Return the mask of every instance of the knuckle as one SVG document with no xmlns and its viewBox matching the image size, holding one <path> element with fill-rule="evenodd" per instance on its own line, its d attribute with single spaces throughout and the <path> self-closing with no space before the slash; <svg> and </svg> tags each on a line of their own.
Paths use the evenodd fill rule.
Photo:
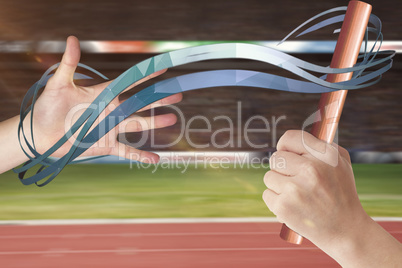
<svg viewBox="0 0 402 268">
<path fill-rule="evenodd" d="M 263 196 L 263 200 L 266 205 L 270 211 L 276 215 L 281 212 L 281 210 L 280 206 L 281 206 L 279 201 L 279 197 L 274 198 L 276 199 L 270 198 L 269 191 L 268 189 L 264 191 Z"/>
<path fill-rule="evenodd" d="M 284 133 L 283 137 L 285 141 L 293 139 L 298 136 L 301 131 L 299 130 L 288 130 Z"/>
<path fill-rule="evenodd" d="M 345 158 L 349 159 L 350 157 L 349 152 L 344 148 L 340 146 L 338 146 L 339 154 Z"/>
<path fill-rule="evenodd" d="M 267 205 L 271 212 L 272 212 L 276 215 L 280 214 L 281 213 L 280 206 L 280 202 L 269 202 L 271 203 L 267 203 Z"/>
<path fill-rule="evenodd" d="M 291 138 L 292 134 L 292 130 L 287 130 L 280 138 L 277 145 L 277 148 L 280 148 L 282 144 L 284 144 L 288 143 L 288 142 Z"/>
<path fill-rule="evenodd" d="M 272 172 L 270 171 L 269 171 L 265 173 L 263 180 L 265 185 L 268 187 L 268 183 L 270 180 L 270 178 L 268 177 L 270 177 Z"/>
<path fill-rule="evenodd" d="M 295 183 L 291 182 L 286 182 L 286 184 L 284 186 L 284 192 L 288 193 L 286 194 L 295 195 L 298 191 L 298 187 Z"/>
<path fill-rule="evenodd" d="M 348 151 L 344 148 L 338 145 L 337 147 L 340 154 L 348 154 Z"/>
<path fill-rule="evenodd" d="M 263 178 L 264 183 L 268 189 L 272 189 L 274 184 L 275 184 L 275 173 L 272 171 L 268 171 L 264 176 L 264 180 Z"/>
<path fill-rule="evenodd" d="M 326 147 L 326 151 L 323 159 L 325 163 L 331 166 L 335 166 L 338 164 L 338 160 L 340 157 L 340 151 L 335 147 L 329 144 L 327 144 Z"/>
<path fill-rule="evenodd" d="M 302 172 L 306 175 L 308 179 L 319 179 L 320 175 L 318 168 L 313 162 L 309 161 L 307 161 L 301 165 Z"/>
<path fill-rule="evenodd" d="M 273 211 L 273 202 L 269 197 L 269 191 L 268 189 L 264 191 L 262 195 L 262 198 L 265 203 L 270 210 Z"/>
<path fill-rule="evenodd" d="M 281 217 L 282 217 L 287 213 L 288 209 L 290 206 L 288 199 L 289 198 L 286 198 L 280 197 L 274 205 L 273 203 L 273 210 L 272 210 L 275 214 L 276 216 Z"/>
<path fill-rule="evenodd" d="M 273 153 L 269 159 L 269 164 L 270 168 L 274 167 L 275 159 L 278 157 L 279 151 L 275 151 L 277 152 Z"/>
<path fill-rule="evenodd" d="M 337 157 L 339 155 L 340 151 L 340 150 L 335 147 L 334 146 L 330 144 L 326 144 L 326 151 L 328 154 L 329 155 L 332 157 Z"/>
<path fill-rule="evenodd" d="M 269 200 L 268 197 L 268 190 L 265 190 L 262 195 L 262 198 L 267 204 Z"/>
</svg>

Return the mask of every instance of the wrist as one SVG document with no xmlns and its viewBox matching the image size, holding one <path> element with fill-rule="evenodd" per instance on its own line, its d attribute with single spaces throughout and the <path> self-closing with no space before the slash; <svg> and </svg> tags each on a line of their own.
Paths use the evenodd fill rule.
<svg viewBox="0 0 402 268">
<path fill-rule="evenodd" d="M 402 251 L 402 247 L 400 243 L 371 218 L 366 213 L 359 219 L 354 219 L 354 224 L 345 232 L 332 241 L 332 244 L 327 245 L 323 250 L 343 267 L 346 268 L 350 267 L 357 268 L 362 267 L 366 268 L 375 267 L 397 267 L 397 264 L 401 262 Z"/>
<path fill-rule="evenodd" d="M 0 143 L 2 148 L 7 154 L 0 155 L 0 162 L 3 163 L 0 168 L 0 173 L 7 171 L 19 165 L 28 160 L 28 158 L 22 150 L 18 140 L 18 134 L 19 116 L 15 116 L 0 123 L 1 127 L 0 128 Z M 24 145 L 24 141 L 20 141 L 23 143 Z"/>
<path fill-rule="evenodd" d="M 353 224 L 341 235 L 335 239 L 334 247 L 328 250 L 327 254 L 333 258 L 343 267 L 360 267 L 358 264 L 361 259 L 363 259 L 364 255 L 367 254 L 365 247 L 371 244 L 370 239 L 372 233 L 374 228 L 373 224 L 377 224 L 366 214 L 359 220 L 355 220 Z"/>
<path fill-rule="evenodd" d="M 344 215 L 336 217 L 338 222 L 330 224 L 332 227 L 316 234 L 318 235 L 309 239 L 318 247 L 344 267 L 348 267 L 348 264 L 353 263 L 355 264 L 354 260 L 363 254 L 362 250 L 364 247 L 364 243 L 367 243 L 367 234 L 371 233 L 373 220 L 368 216 L 362 208 L 351 210 L 355 212 L 350 214 L 353 216 Z M 358 267 L 357 264 L 352 267 Z"/>
</svg>

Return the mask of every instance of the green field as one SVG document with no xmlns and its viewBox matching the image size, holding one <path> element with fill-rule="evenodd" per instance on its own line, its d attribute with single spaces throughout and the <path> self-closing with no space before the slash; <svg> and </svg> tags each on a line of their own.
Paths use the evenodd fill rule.
<svg viewBox="0 0 402 268">
<path fill-rule="evenodd" d="M 227 169 L 203 168 L 192 166 L 185 172 L 181 168 L 159 169 L 153 174 L 151 169 L 130 168 L 126 165 L 100 165 L 80 164 L 66 167 L 64 171 L 50 184 L 41 188 L 34 186 L 22 186 L 15 173 L 9 172 L 0 175 L 0 220 L 35 219 L 114 218 L 216 217 L 232 217 L 273 216 L 262 201 L 261 196 L 265 188 L 262 179 L 265 172 L 264 168 L 250 169 L 233 168 Z M 402 216 L 402 165 L 392 164 L 372 165 L 354 164 L 354 169 L 358 191 L 364 207 L 371 216 Z"/>
</svg>

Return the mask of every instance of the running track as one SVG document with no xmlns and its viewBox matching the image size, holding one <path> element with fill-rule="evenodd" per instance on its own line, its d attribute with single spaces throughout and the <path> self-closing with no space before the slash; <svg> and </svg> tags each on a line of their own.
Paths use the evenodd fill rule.
<svg viewBox="0 0 402 268">
<path fill-rule="evenodd" d="M 300 246 L 291 245 L 281 240 L 277 235 L 281 225 L 276 222 L 208 222 L 204 223 L 165 223 L 85 224 L 63 225 L 0 225 L 0 268 L 29 267 L 34 268 L 111 267 L 242 267 L 252 268 L 265 267 L 339 267 L 334 261 L 307 240 Z M 401 242 L 402 240 L 402 221 L 393 222 L 383 221 L 381 225 Z"/>
</svg>

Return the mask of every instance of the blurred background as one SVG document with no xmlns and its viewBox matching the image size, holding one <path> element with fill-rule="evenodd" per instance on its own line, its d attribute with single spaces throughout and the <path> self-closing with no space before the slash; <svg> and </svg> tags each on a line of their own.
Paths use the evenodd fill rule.
<svg viewBox="0 0 402 268">
<path fill-rule="evenodd" d="M 0 121 L 18 114 L 21 101 L 28 88 L 36 81 L 48 67 L 60 61 L 67 36 L 75 34 L 82 42 L 82 62 L 98 70 L 110 78 L 115 78 L 125 70 L 142 60 L 162 52 L 173 49 L 216 41 L 254 42 L 271 45 L 280 40 L 301 23 L 318 13 L 337 6 L 347 5 L 347 1 L 312 1 L 302 2 L 289 0 L 277 1 L 184 1 L 180 0 L 166 1 L 28 1 L 2 1 L 0 11 Z M 216 216 L 237 216 L 270 215 L 261 203 L 259 198 L 263 185 L 261 179 L 266 169 L 250 169 L 247 176 L 241 176 L 235 171 L 238 182 L 234 193 L 251 193 L 251 199 L 257 208 L 253 210 L 244 202 L 244 195 L 234 199 L 244 207 L 243 213 L 235 204 L 227 204 L 234 210 L 223 209 L 217 212 L 184 209 L 183 213 L 179 213 L 176 206 L 171 208 L 175 213 L 163 215 L 168 210 L 157 208 L 150 214 L 142 214 L 131 207 L 139 201 L 126 200 L 127 211 L 105 213 L 104 208 L 91 214 L 77 209 L 72 214 L 72 197 L 65 187 L 76 187 L 77 183 L 93 185 L 95 181 L 104 183 L 104 190 L 108 191 L 119 184 L 136 183 L 142 178 L 168 178 L 169 174 L 158 170 L 158 177 L 148 169 L 132 170 L 127 163 L 117 167 L 106 160 L 101 166 L 69 166 L 54 183 L 44 189 L 22 187 L 12 172 L 0 175 L 10 180 L 0 180 L 3 204 L 0 218 L 6 219 L 29 218 L 58 217 L 137 217 Z M 381 2 L 369 1 L 373 6 L 373 13 L 380 17 L 383 23 L 384 43 L 387 48 L 397 50 L 393 68 L 385 74 L 379 83 L 369 88 L 349 92 L 339 128 L 339 144 L 348 149 L 355 163 L 400 163 L 402 150 L 401 89 L 401 61 L 402 41 L 399 11 L 402 6 L 402 1 L 391 1 Z M 272 140 L 266 133 L 253 133 L 251 139 L 256 144 L 268 143 L 269 146 L 256 150 L 244 142 L 233 147 L 226 147 L 223 151 L 259 153 L 263 156 L 275 150 L 276 141 L 287 129 L 300 129 L 304 120 L 315 111 L 320 96 L 316 94 L 300 94 L 263 90 L 254 88 L 225 87 L 186 92 L 183 101 L 177 105 L 188 119 L 199 114 L 211 120 L 216 116 L 226 115 L 233 119 L 238 116 L 237 106 L 241 103 L 241 118 L 242 122 L 255 115 L 261 115 L 267 118 L 286 116 L 277 125 L 276 140 Z M 288 47 L 290 53 L 305 60 L 325 66 L 329 64 L 331 57 L 331 45 L 335 44 L 336 38 L 331 29 L 323 29 L 298 39 L 302 45 Z M 292 75 L 270 65 L 244 60 L 222 60 L 190 64 L 173 68 L 156 81 L 191 72 L 224 68 L 236 68 L 262 71 L 293 77 Z M 359 168 L 365 174 L 360 177 L 372 176 L 372 190 L 378 189 L 376 182 L 382 185 L 392 178 L 389 189 L 396 200 L 387 198 L 381 200 L 391 206 L 394 214 L 402 214 L 401 208 L 391 204 L 401 202 L 401 189 L 390 186 L 400 183 L 399 164 L 392 167 L 380 165 L 374 167 L 367 164 L 366 168 L 356 167 L 356 176 L 360 179 Z M 29 206 L 18 207 L 18 202 L 26 202 L 24 192 L 43 195 L 52 189 L 63 189 L 66 209 L 54 214 L 52 208 L 41 216 L 42 206 L 37 205 L 31 214 Z M 179 136 L 182 122 L 178 122 L 175 126 L 155 131 L 156 144 L 168 143 Z M 156 149 L 148 141 L 142 149 L 168 152 L 195 152 L 184 138 L 168 148 Z M 179 206 L 191 206 L 195 203 L 208 207 L 209 202 L 213 203 L 200 188 L 187 185 L 183 190 L 191 196 L 196 189 L 201 198 L 193 202 L 178 202 Z M 226 170 L 197 170 L 193 176 L 183 176 L 184 184 L 189 183 L 190 177 L 205 177 L 204 172 L 211 172 L 215 175 L 207 178 L 231 179 Z M 192 135 L 192 141 L 200 144 L 210 142 L 210 133 Z M 123 137 L 129 142 L 138 141 L 140 132 Z M 224 144 L 228 138 L 227 134 L 217 135 L 218 144 Z M 243 133 L 234 128 L 234 139 L 244 140 Z M 170 108 L 156 108 L 156 113 L 175 112 Z M 364 193 L 371 196 L 367 202 L 374 206 L 379 205 L 371 201 L 375 193 L 369 191 Z M 227 126 L 218 123 L 212 125 L 212 132 Z M 263 121 L 254 121 L 253 128 L 264 128 Z M 385 210 L 374 208 L 375 215 L 388 215 Z M 223 150 L 210 146 L 201 150 L 208 152 Z M 100 175 L 94 175 L 98 169 L 110 170 Z M 326 42 L 330 45 L 325 50 L 317 49 Z M 129 191 L 144 192 L 133 185 Z M 366 172 L 373 169 L 384 175 L 377 176 L 372 172 Z M 217 196 L 221 202 L 229 202 L 227 198 Z M 90 194 L 103 196 L 98 189 Z M 8 202 L 21 194 L 17 202 Z M 152 194 L 154 185 L 149 185 L 148 190 Z M 94 200 L 84 194 L 81 198 Z M 143 88 L 139 87 L 125 97 Z M 156 201 L 151 195 L 147 200 Z M 195 185 L 207 182 L 195 181 Z M 128 199 L 138 197 L 130 194 Z M 95 79 L 91 84 L 102 81 Z M 113 196 L 120 190 L 112 191 Z M 35 201 L 29 196 L 30 203 Z M 72 176 L 70 172 L 80 174 Z M 45 201 L 38 197 L 40 203 Z M 199 123 L 200 128 L 206 127 Z"/>
<path fill-rule="evenodd" d="M 311 1 L 303 3 L 291 0 L 273 1 L 184 1 L 180 0 L 139 2 L 135 1 L 24 1 L 2 1 L 0 11 L 0 121 L 18 114 L 21 101 L 28 88 L 36 81 L 48 67 L 60 61 L 67 36 L 74 35 L 80 39 L 83 52 L 81 62 L 93 67 L 112 79 L 116 77 L 128 68 L 144 59 L 169 50 L 211 42 L 227 41 L 254 42 L 261 44 L 274 45 L 302 22 L 318 13 L 337 6 L 347 5 L 347 1 Z M 402 48 L 401 23 L 398 10 L 402 7 L 402 1 L 387 1 L 387 4 L 370 1 L 373 6 L 373 13 L 380 17 L 383 23 L 384 43 L 387 48 L 397 50 L 393 68 L 384 75 L 380 83 L 365 89 L 349 92 L 339 127 L 339 144 L 348 149 L 355 163 L 401 163 L 402 136 L 401 104 L 402 100 L 401 81 L 401 54 Z M 206 152 L 223 151 L 260 153 L 261 157 L 275 150 L 275 142 L 287 129 L 300 129 L 305 119 L 316 110 L 320 94 L 299 94 L 252 88 L 223 87 L 186 92 L 183 101 L 177 105 L 187 119 L 200 114 L 211 120 L 216 116 L 238 117 L 238 107 L 240 103 L 242 124 L 253 115 L 261 115 L 267 118 L 286 116 L 277 125 L 275 140 L 265 133 L 252 133 L 251 140 L 256 144 L 268 143 L 268 147 L 252 149 L 245 141 L 223 149 L 209 146 L 201 150 Z M 94 176 L 93 170 L 99 168 L 76 166 L 66 169 L 53 185 L 40 190 L 33 187 L 22 187 L 12 172 L 0 175 L 11 180 L 1 180 L 3 195 L 10 189 L 10 199 L 15 193 L 47 191 L 54 187 L 66 187 L 64 183 L 73 185 L 76 178 L 67 174 L 80 168 L 79 182 L 93 184 L 92 180 L 104 181 L 106 189 L 116 187 L 116 178 L 111 180 L 109 175 Z M 329 64 L 331 57 L 331 45 L 335 45 L 336 35 L 332 34 L 333 29 L 323 29 L 297 39 L 302 45 L 287 47 L 289 53 L 308 61 L 325 66 Z M 266 64 L 244 60 L 220 60 L 195 63 L 173 68 L 155 81 L 197 71 L 228 68 L 248 69 L 295 77 L 290 74 Z M 259 196 L 263 185 L 260 179 L 265 170 L 249 169 L 250 176 L 234 176 L 246 184 L 238 183 L 239 191 L 253 191 L 252 198 L 259 197 L 256 211 L 245 209 L 244 215 L 270 215 L 260 203 Z M 131 170 L 127 163 L 117 168 L 106 160 L 102 165 L 115 177 L 122 173 L 137 180 L 140 176 L 165 178 L 169 176 L 162 172 L 157 176 L 149 169 Z M 178 138 L 182 122 L 178 121 L 177 125 L 155 131 L 155 144 L 166 144 Z M 197 152 L 184 138 L 172 146 L 165 148 L 153 148 L 149 140 L 142 148 L 146 150 L 156 150 L 164 152 Z M 5 219 L 47 217 L 18 212 L 15 202 L 0 216 Z M 210 133 L 197 133 L 190 137 L 195 143 L 203 144 L 211 141 Z M 132 210 L 130 201 L 129 212 L 121 213 L 119 217 L 163 216 L 157 208 L 152 215 L 142 215 Z M 66 211 L 52 217 L 93 217 L 86 213 L 77 211 L 78 215 L 70 215 Z M 142 134 L 134 133 L 121 136 L 128 142 L 136 142 Z M 234 140 L 244 140 L 243 133 L 234 128 Z M 229 136 L 224 134 L 216 136 L 219 144 L 225 144 Z M 218 122 L 212 125 L 212 132 L 228 126 Z M 174 112 L 170 107 L 155 109 L 156 113 Z M 217 177 L 229 175 L 222 170 L 211 170 Z M 264 129 L 263 122 L 256 120 L 251 127 Z M 389 172 L 389 167 L 377 166 L 381 172 Z M 213 214 L 226 216 L 228 210 L 224 210 Z M 186 210 L 182 214 L 165 216 L 190 216 Z M 235 216 L 240 213 L 237 206 L 233 206 Z M 126 97 L 144 87 L 139 87 L 128 93 Z M 204 128 L 202 122 L 191 126 Z M 194 173 L 201 177 L 205 169 Z M 254 179 L 254 186 L 244 186 Z M 10 205 L 7 198 L 3 209 Z M 199 203 L 206 206 L 207 198 Z M 105 218 L 113 215 L 100 213 Z M 71 202 L 68 192 L 63 190 Z M 245 204 L 242 196 L 239 202 Z M 396 194 L 401 195 L 400 187 Z M 44 209 L 37 205 L 36 210 Z M 92 83 L 102 82 L 96 79 Z M 190 176 L 183 176 L 184 181 Z M 15 187 L 15 192 L 8 187 Z M 376 214 L 384 214 L 376 210 Z M 396 213 L 401 213 L 400 207 Z"/>
<path fill-rule="evenodd" d="M 18 114 L 22 99 L 28 88 L 37 81 L 48 67 L 60 61 L 67 36 L 74 35 L 80 39 L 82 51 L 81 62 L 94 68 L 112 79 L 137 63 L 159 53 L 188 46 L 220 41 L 255 42 L 265 45 L 274 45 L 296 27 L 309 18 L 330 8 L 347 5 L 348 1 L 333 0 L 321 1 L 283 0 L 279 1 L 253 0 L 244 1 L 236 0 L 193 1 L 175 0 L 136 1 L 126 0 L 106 1 L 0 0 L 0 121 Z M 233 166 L 227 169 L 192 164 L 186 168 L 178 165 L 155 169 L 110 159 L 92 163 L 67 166 L 54 182 L 43 188 L 22 185 L 12 171 L 0 175 L 0 221 L 51 219 L 195 218 L 216 217 L 274 217 L 260 198 L 265 188 L 262 179 L 268 168 L 263 165 L 251 167 Z M 351 153 L 359 197 L 366 211 L 372 216 L 402 216 L 402 119 L 402 76 L 402 38 L 400 13 L 402 1 L 398 0 L 368 1 L 373 7 L 373 11 L 383 22 L 384 43 L 388 49 L 397 50 L 392 69 L 385 74 L 379 83 L 368 88 L 349 92 L 339 127 L 338 143 Z M 253 133 L 251 139 L 255 144 L 269 143 L 266 147 L 255 150 L 245 142 L 223 149 L 208 147 L 201 150 L 207 154 L 220 153 L 227 155 L 243 153 L 262 157 L 275 150 L 275 142 L 287 129 L 301 129 L 304 120 L 315 111 L 320 97 L 316 94 L 298 94 L 252 88 L 222 87 L 185 92 L 183 101 L 177 105 L 187 118 L 201 114 L 212 121 L 214 117 L 224 115 L 237 119 L 240 102 L 242 124 L 252 116 L 261 115 L 267 118 L 286 116 L 277 124 L 275 140 L 265 133 Z M 325 66 L 331 62 L 331 49 L 337 38 L 331 29 L 320 30 L 294 40 L 300 41 L 299 45 L 287 47 L 289 53 L 307 61 Z M 195 63 L 173 68 L 153 82 L 197 71 L 230 68 L 254 70 L 295 77 L 288 73 L 268 65 L 244 60 L 221 60 Z M 148 141 L 141 149 L 166 153 L 191 153 L 197 151 L 183 138 L 174 145 L 167 148 L 154 148 Z M 156 144 L 168 143 L 178 137 L 183 122 L 179 121 L 176 125 L 155 131 Z M 191 136 L 193 141 L 200 144 L 210 142 L 209 133 L 199 134 Z M 140 138 L 138 133 L 119 137 L 133 143 Z M 155 109 L 156 114 L 175 112 L 170 107 Z M 233 133 L 235 140 L 244 140 L 244 135 L 235 128 Z M 226 143 L 228 135 L 217 135 L 219 145 Z M 217 123 L 212 125 L 212 132 L 228 126 Z M 254 121 L 253 129 L 265 128 L 262 122 Z M 125 95 L 126 97 L 151 83 L 149 82 Z M 97 78 L 90 83 L 102 82 Z M 202 124 L 192 126 L 204 128 Z"/>
<path fill-rule="evenodd" d="M 347 5 L 347 1 L 306 1 L 301 6 L 299 1 L 221 1 L 185 1 L 181 0 L 140 2 L 136 1 L 23 1 L 2 1 L 0 13 L 0 90 L 1 94 L 0 121 L 16 115 L 22 98 L 27 90 L 47 68 L 61 59 L 65 39 L 70 35 L 76 35 L 83 43 L 82 62 L 100 71 L 110 78 L 114 78 L 136 63 L 158 53 L 185 46 L 197 45 L 197 42 L 189 43 L 179 41 L 275 41 L 280 40 L 301 23 L 318 13 L 333 7 Z M 393 68 L 385 74 L 381 82 L 371 88 L 349 92 L 339 129 L 339 143 L 353 153 L 361 151 L 392 152 L 402 151 L 400 139 L 402 124 L 399 107 L 402 96 L 400 85 L 401 66 L 399 53 L 395 58 Z M 320 95 L 287 93 L 250 88 L 246 90 L 241 88 L 214 88 L 200 91 L 188 92 L 179 107 L 189 118 L 199 113 L 210 119 L 220 114 L 235 118 L 238 100 L 242 102 L 243 111 L 242 116 L 245 120 L 253 115 L 275 116 L 286 115 L 287 119 L 278 124 L 278 138 L 286 129 L 300 129 L 302 123 L 316 108 Z M 373 12 L 382 19 L 384 38 L 389 48 L 401 49 L 401 42 L 389 42 L 402 40 L 400 29 L 401 25 L 398 10 L 402 5 L 401 1 L 370 2 L 374 5 Z M 240 68 L 270 72 L 292 77 L 287 73 L 268 65 L 244 60 L 224 60 L 191 64 L 171 69 L 162 79 L 191 72 L 223 68 Z M 299 49 L 291 48 L 289 52 L 305 60 L 322 65 L 330 64 L 331 53 L 322 53 L 310 43 Z M 300 41 L 314 40 L 318 41 L 337 40 L 331 29 L 317 31 L 295 40 Z M 170 128 L 161 130 L 156 137 L 157 143 L 167 142 L 179 136 L 180 123 Z M 185 140 L 167 150 L 192 150 Z M 262 141 L 267 138 L 265 133 L 253 133 L 254 141 Z M 195 138 L 200 144 L 210 139 L 208 135 L 199 135 Z M 252 150 L 244 142 L 231 150 Z M 383 161 L 400 162 L 400 157 L 389 156 Z M 152 41 L 131 43 L 108 43 L 103 41 Z M 139 137 L 129 135 L 126 139 L 134 141 Z M 217 149 L 210 147 L 204 150 L 210 151 Z M 213 130 L 222 127 L 216 124 Z M 221 134 L 221 140 L 228 138 Z M 153 149 L 146 145 L 144 149 Z M 273 149 L 264 147 L 264 151 Z M 235 131 L 235 137 L 240 134 Z"/>
</svg>

